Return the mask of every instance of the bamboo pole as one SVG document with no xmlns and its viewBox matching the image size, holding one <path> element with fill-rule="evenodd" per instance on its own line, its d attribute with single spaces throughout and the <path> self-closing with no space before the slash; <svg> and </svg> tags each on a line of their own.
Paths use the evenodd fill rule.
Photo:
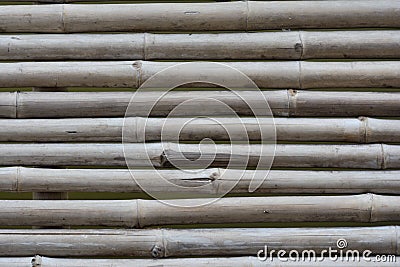
<svg viewBox="0 0 400 267">
<path fill-rule="evenodd" d="M 105 226 L 141 228 L 152 226 L 200 224 L 259 223 L 279 222 L 283 223 L 300 222 L 395 222 L 400 220 L 400 197 L 369 194 L 362 195 L 336 196 L 242 197 L 215 199 L 180 199 L 168 200 L 169 205 L 156 200 L 64 200 L 55 201 L 49 200 L 0 200 L 0 223 L 4 226 L 43 226 L 47 227 L 74 226 Z M 218 200 L 208 205 L 201 205 L 214 200 Z"/>
<path fill-rule="evenodd" d="M 400 205 L 399 197 L 364 194 L 366 195 L 328 197 L 322 196 L 292 197 L 224 198 L 208 206 L 198 207 L 193 214 L 193 207 L 185 208 L 178 208 L 169 206 L 154 200 L 92 201 L 55 202 L 51 201 L 0 201 L 2 208 L 0 212 L 0 222 L 4 225 L 35 225 L 39 226 L 98 225 L 109 226 L 142 227 L 159 225 L 180 224 L 229 223 L 285 222 L 310 222 L 333 221 L 345 222 L 349 221 L 362 222 L 392 222 L 400 220 Z M 182 199 L 169 201 L 176 205 L 195 205 L 203 201 L 198 199 Z"/>
<path fill-rule="evenodd" d="M 133 143 L 123 145 L 119 143 L 95 144 L 80 143 L 76 144 L 58 143 L 54 144 L 0 144 L 0 166 L 16 165 L 31 166 L 126 166 L 128 162 L 129 167 L 166 167 L 177 166 L 181 168 L 208 167 L 233 167 L 237 168 L 252 167 L 268 168 L 273 158 L 273 168 L 311 168 L 390 169 L 400 168 L 400 146 L 379 144 L 363 145 L 286 145 L 280 144 L 276 145 L 260 145 L 256 144 L 248 145 L 235 144 L 231 145 L 220 144 L 216 145 L 202 144 L 200 153 L 199 144 L 181 144 L 165 143 Z"/>
<path fill-rule="evenodd" d="M 4 17 L 0 24 L 1 32 L 37 32 L 56 33 L 64 32 L 145 31 L 207 31 L 212 30 L 221 31 L 236 30 L 241 31 L 298 28 L 349 28 L 364 27 L 368 28 L 391 27 L 399 27 L 400 23 L 398 19 L 399 13 L 397 8 L 400 4 L 397 0 L 375 2 L 369 1 L 321 1 L 299 1 L 291 3 L 283 1 L 248 1 L 244 2 L 238 1 L 226 3 L 171 3 L 135 4 L 91 4 L 73 5 L 67 4 L 34 6 L 30 5 L 23 5 L 1 6 L 0 11 L 0 17 Z"/>
<path fill-rule="evenodd" d="M 102 259 L 52 258 L 37 256 L 33 258 L 3 258 L 4 263 L 19 263 L 18 267 L 24 266 L 31 267 L 57 267 L 61 266 L 66 267 L 84 266 L 89 267 L 129 267 L 133 266 L 152 267 L 156 266 L 171 267 L 184 267 L 188 266 L 197 267 L 206 267 L 210 266 L 227 267 L 235 266 L 242 267 L 257 267 L 274 266 L 278 267 L 291 266 L 309 266 L 313 267 L 320 266 L 333 266 L 337 265 L 338 260 L 327 258 L 318 258 L 318 261 L 307 260 L 299 261 L 295 260 L 289 261 L 286 259 L 280 259 L 276 257 L 263 262 L 255 257 L 248 257 L 194 258 L 164 259 Z M 360 260 L 348 261 L 341 262 L 340 266 L 348 267 L 353 266 L 376 266 L 376 262 L 372 261 L 373 255 L 370 260 L 363 259 L 360 255 Z M 392 256 L 387 255 L 387 261 L 383 261 L 378 265 L 383 267 L 390 266 L 397 266 L 400 261 L 400 257 Z"/>
<path fill-rule="evenodd" d="M 281 90 L 283 91 L 263 91 L 262 93 L 268 101 L 273 115 L 289 117 L 323 117 L 390 116 L 398 117 L 400 113 L 400 94 L 395 92 L 336 92 Z M 131 92 L 71 92 L 67 93 L 59 92 L 46 93 L 16 92 L 11 93 L 5 92 L 0 93 L 0 118 L 54 118 L 77 117 L 125 117 L 126 110 L 133 95 Z M 216 102 L 222 102 L 229 106 L 240 116 L 250 116 L 254 114 L 249 106 L 265 107 L 265 100 L 250 91 L 241 93 L 244 99 L 240 98 L 231 91 L 192 91 L 188 92 L 178 91 L 171 91 L 158 101 L 150 114 L 145 113 L 145 108 L 154 105 L 154 92 L 147 91 L 136 95 L 129 110 L 129 116 L 166 116 L 177 106 L 184 102 L 191 104 L 186 110 L 179 109 L 174 112 L 175 116 L 231 116 L 233 112 L 227 113 L 225 109 L 218 108 Z M 213 98 L 217 101 L 209 101 Z"/>
<path fill-rule="evenodd" d="M 314 88 L 375 87 L 400 87 L 400 61 L 371 61 L 349 62 L 315 62 L 293 61 L 283 61 L 279 62 L 227 62 L 221 63 L 245 73 L 259 88 L 297 88 L 301 89 Z M 4 63 L 0 64 L 0 87 L 28 87 L 32 86 L 43 87 L 127 87 L 138 88 L 151 77 L 162 70 L 182 63 L 170 62 L 131 61 L 105 62 L 40 62 Z M 207 82 L 210 74 L 205 74 L 200 77 L 190 69 L 187 73 L 181 73 L 182 78 L 195 79 Z M 184 86 L 199 87 L 198 82 Z M 211 86 L 201 82 L 200 86 Z"/>
<path fill-rule="evenodd" d="M 130 129 L 132 135 L 123 140 L 130 142 L 157 141 L 198 141 L 208 138 L 217 141 L 248 141 L 271 140 L 271 134 L 276 136 L 276 141 L 326 142 L 383 143 L 400 142 L 400 120 L 389 120 L 375 119 L 363 117 L 359 119 L 351 119 L 275 118 L 250 118 L 214 117 L 193 119 L 189 118 L 156 118 L 128 117 L 130 118 L 50 119 L 36 119 L 0 120 L 0 142 L 121 142 L 123 130 Z"/>
<path fill-rule="evenodd" d="M 400 57 L 400 38 L 399 31 L 379 30 L 381 31 L 331 31 L 313 32 L 301 31 L 279 32 L 237 33 L 191 34 L 157 34 L 147 33 L 125 34 L 67 34 L 5 35 L 0 35 L 0 60 L 65 60 L 69 59 L 78 60 L 161 60 L 187 59 L 200 60 L 226 59 L 235 60 L 274 59 L 291 59 L 295 60 L 317 58 L 391 58 L 395 59 Z"/>
<path fill-rule="evenodd" d="M 361 251 L 370 250 L 377 254 L 392 254 L 399 255 L 399 239 L 397 238 L 399 230 L 397 226 L 377 227 L 321 228 L 263 228 L 239 229 L 235 228 L 215 229 L 176 229 L 126 230 L 25 230 L 0 230 L 0 256 L 31 256 L 37 254 L 52 257 L 132 256 L 139 257 L 155 257 L 160 258 L 167 257 L 200 256 L 204 257 L 211 256 L 254 256 L 267 245 L 269 249 L 277 251 L 283 249 L 289 251 L 293 249 L 301 251 L 312 249 L 318 253 L 331 247 L 335 250 L 337 239 L 345 239 L 352 249 Z"/>
<path fill-rule="evenodd" d="M 260 175 L 264 172 L 250 170 L 245 171 L 232 169 L 208 169 L 188 172 L 184 170 L 153 170 L 137 169 L 132 171 L 133 177 L 128 169 L 52 169 L 40 168 L 9 167 L 0 169 L 0 192 L 53 192 L 59 190 L 65 192 L 143 192 L 140 184 L 151 182 L 153 191 L 157 193 L 169 192 L 174 195 L 182 192 L 180 188 L 168 186 L 162 181 L 160 181 L 160 177 L 172 183 L 188 189 L 192 188 L 193 194 L 215 196 L 227 191 L 239 194 L 247 194 L 251 181 L 255 175 Z M 353 194 L 370 192 L 380 194 L 400 194 L 400 171 L 304 171 L 272 170 L 268 172 L 264 171 L 265 180 L 254 193 L 263 194 L 292 194 L 296 193 L 309 194 Z M 240 177 L 240 179 L 233 179 L 233 177 Z"/>
</svg>

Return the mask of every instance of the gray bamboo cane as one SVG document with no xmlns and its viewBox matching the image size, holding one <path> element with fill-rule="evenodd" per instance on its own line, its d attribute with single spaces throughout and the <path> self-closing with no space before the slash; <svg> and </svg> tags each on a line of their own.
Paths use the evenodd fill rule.
<svg viewBox="0 0 400 267">
<path fill-rule="evenodd" d="M 398 117 L 400 113 L 400 93 L 380 92 L 334 92 L 282 90 L 283 91 L 264 91 L 263 94 L 268 101 L 273 114 L 277 116 L 293 117 L 310 116 L 344 117 L 369 116 L 391 116 Z M 18 92 L 0 92 L 0 118 L 49 118 L 82 117 L 124 117 L 133 93 L 128 92 L 76 92 L 64 93 L 60 92 L 44 93 Z M 196 91 L 187 92 L 179 91 L 170 91 L 161 99 L 157 103 L 150 114 L 144 111 L 146 107 L 153 106 L 155 93 L 148 91 L 136 96 L 129 110 L 131 116 L 166 116 L 177 106 L 184 102 L 190 103 L 190 107 L 184 110 L 178 109 L 175 116 L 215 116 L 232 115 L 232 112 L 227 113 L 226 109 L 221 109 L 216 103 L 221 102 L 229 106 L 241 116 L 248 116 L 254 114 L 248 105 L 253 106 L 265 105 L 265 101 L 250 91 L 241 93 L 246 102 L 230 91 L 206 91 L 202 92 Z M 215 102 L 209 100 L 215 98 Z"/>
<path fill-rule="evenodd" d="M 168 229 L 134 230 L 9 230 L 0 230 L 0 256 L 31 256 L 37 254 L 52 257 L 126 256 L 147 257 L 165 257 L 200 256 L 204 257 L 211 256 L 256 256 L 258 251 L 268 247 L 270 251 L 283 249 L 289 251 L 293 249 L 301 251 L 313 249 L 318 253 L 330 247 L 336 249 L 337 239 L 345 239 L 349 245 L 349 249 L 362 251 L 369 250 L 376 254 L 400 254 L 398 234 L 400 230 L 395 226 L 377 227 L 322 228 L 289 228 L 213 229 L 194 229 L 188 230 L 180 229 L 176 230 Z"/>
<path fill-rule="evenodd" d="M 230 145 L 215 145 L 203 144 L 200 152 L 198 144 L 179 144 L 179 151 L 176 144 L 166 143 L 147 143 L 127 144 L 123 145 L 119 143 L 95 144 L 82 143 L 78 144 L 0 144 L 0 166 L 16 165 L 33 166 L 124 166 L 128 163 L 130 167 L 165 167 L 178 166 L 182 168 L 199 168 L 199 163 L 203 167 L 233 167 L 237 168 L 252 167 L 268 168 L 273 158 L 273 167 L 280 168 L 307 168 L 311 167 L 320 168 L 338 168 L 393 169 L 400 168 L 400 146 L 379 144 L 361 145 L 276 145 L 276 150 L 274 145 L 242 145 L 238 144 Z"/>
<path fill-rule="evenodd" d="M 279 62 L 227 62 L 223 64 L 237 69 L 245 74 L 261 88 L 297 88 L 301 89 L 314 88 L 371 87 L 400 87 L 400 61 L 381 61 L 339 62 L 314 62 L 292 61 L 283 61 Z M 128 87 L 137 88 L 154 75 L 162 70 L 181 63 L 171 62 L 130 61 L 106 62 L 40 62 L 4 63 L 0 65 L 0 87 L 28 87 L 32 86 L 41 87 Z M 197 73 L 190 71 L 180 74 L 183 78 L 207 81 L 210 74 L 205 74 L 200 77 Z M 198 82 L 186 86 L 199 87 Z M 211 86 L 204 84 L 199 84 L 203 86 Z"/>
<path fill-rule="evenodd" d="M 151 180 L 153 191 L 158 193 L 167 192 L 174 194 L 180 193 L 180 187 L 166 187 L 160 177 L 172 183 L 186 188 L 193 187 L 193 193 L 214 196 L 230 190 L 230 193 L 247 194 L 251 182 L 255 174 L 263 172 L 248 170 L 244 172 L 240 170 L 210 169 L 189 172 L 178 170 L 135 170 L 131 172 L 126 169 L 55 169 L 37 168 L 9 167 L 0 169 L 0 192 L 51 192 L 59 190 L 65 192 L 143 192 L 139 184 Z M 380 194 L 400 194 L 400 171 L 297 171 L 271 170 L 269 173 L 265 172 L 265 179 L 255 193 L 266 194 L 289 194 L 298 193 L 321 194 L 353 194 L 370 192 Z M 240 180 L 232 177 L 241 177 Z M 174 189 L 179 191 L 171 191 Z"/>
<path fill-rule="evenodd" d="M 218 141 L 239 141 L 248 140 L 252 141 L 271 140 L 270 129 L 276 129 L 276 141 L 297 141 L 370 143 L 379 142 L 383 143 L 400 142 L 400 120 L 385 120 L 368 118 L 352 119 L 346 119 L 274 118 L 229 118 L 214 117 L 204 118 L 156 118 L 128 117 L 130 118 L 72 119 L 34 119 L 0 120 L 0 142 L 122 142 L 123 127 L 132 129 L 133 137 L 125 140 L 131 142 L 156 141 L 198 141 L 207 138 Z M 144 138 L 140 138 L 140 133 L 144 133 Z"/>
<path fill-rule="evenodd" d="M 270 258 L 265 261 L 260 260 L 256 257 L 245 257 L 197 258 L 162 259 L 97 259 L 57 258 L 50 258 L 38 256 L 32 258 L 3 258 L 1 259 L 5 266 L 11 266 L 6 264 L 14 263 L 18 267 L 24 266 L 29 267 L 60 267 L 58 266 L 69 267 L 83 266 L 92 267 L 129 267 L 133 266 L 152 267 L 156 266 L 171 267 L 184 267 L 188 266 L 197 267 L 207 267 L 211 266 L 226 267 L 236 266 L 241 267 L 257 267 L 274 266 L 278 267 L 291 266 L 309 266 L 313 267 L 322 266 L 333 266 L 337 265 L 338 260 L 326 258 L 318 258 L 320 261 L 301 261 L 282 259 L 276 257 Z M 372 261 L 373 256 L 366 260 L 360 256 L 360 261 L 344 261 L 339 264 L 344 267 L 357 266 L 376 266 L 376 262 Z M 398 262 L 400 262 L 400 258 L 393 255 L 387 255 L 387 261 L 382 261 L 379 266 L 385 267 L 388 266 L 398 266 Z M 1 262 L 0 266 L 3 266 Z"/>
<path fill-rule="evenodd" d="M 4 35 L 0 36 L 0 60 L 64 60 L 68 59 L 79 60 L 119 60 L 194 59 L 198 60 L 227 59 L 235 60 L 242 59 L 295 59 L 330 58 L 400 58 L 400 38 L 399 31 L 382 31 L 344 31 L 308 32 L 304 31 L 294 32 L 225 33 L 209 34 L 154 34 L 148 33 L 126 34 L 80 34 Z"/>
<path fill-rule="evenodd" d="M 291 3 L 283 1 L 254 1 L 222 3 L 195 3 L 121 4 L 70 5 L 68 4 L 35 6 L 31 5 L 24 5 L 2 6 L 0 12 L 1 21 L 0 26 L 2 32 L 45 32 L 58 33 L 62 32 L 147 31 L 204 31 L 215 30 L 219 31 L 234 30 L 244 31 L 249 30 L 281 29 L 294 28 L 315 28 L 396 27 L 400 27 L 398 6 L 400 2 L 396 0 L 388 0 L 377 3 L 369 1 L 321 1 L 299 1 Z"/>
<path fill-rule="evenodd" d="M 256 223 L 279 222 L 283 223 L 296 222 L 395 222 L 400 220 L 400 197 L 369 194 L 361 195 L 337 196 L 243 197 L 215 199 L 179 199 L 169 200 L 170 206 L 157 200 L 61 200 L 57 201 L 47 200 L 0 200 L 0 223 L 4 226 L 43 226 L 47 227 L 72 226 L 106 226 L 144 228 L 142 227 L 169 225 L 246 223 Z M 214 200 L 218 200 L 208 205 L 201 205 Z"/>
</svg>

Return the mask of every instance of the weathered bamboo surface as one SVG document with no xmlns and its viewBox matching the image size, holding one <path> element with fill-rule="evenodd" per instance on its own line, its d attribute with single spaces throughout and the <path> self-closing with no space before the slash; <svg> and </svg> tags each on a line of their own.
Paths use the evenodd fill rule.
<svg viewBox="0 0 400 267">
<path fill-rule="evenodd" d="M 251 170 L 246 171 L 231 169 L 217 169 L 213 168 L 204 170 L 193 171 L 169 170 L 134 170 L 132 175 L 128 169 L 54 169 L 40 168 L 9 167 L 0 169 L 0 192 L 53 192 L 57 191 L 70 192 L 143 192 L 139 185 L 148 182 L 152 184 L 152 191 L 159 193 L 168 192 L 175 194 L 181 193 L 181 187 L 188 189 L 192 188 L 193 194 L 214 196 L 230 190 L 231 193 L 238 193 L 247 194 L 251 182 L 255 174 L 263 174 L 265 179 L 255 193 L 264 194 L 270 193 L 277 194 L 307 193 L 312 194 L 353 194 L 362 193 L 391 194 L 398 195 L 400 191 L 400 171 L 306 171 L 272 170 L 268 172 L 259 170 L 255 171 Z M 160 181 L 160 177 L 176 185 L 180 187 L 167 186 L 164 182 Z"/>
<path fill-rule="evenodd" d="M 383 143 L 400 142 L 400 120 L 389 120 L 375 119 L 363 117 L 359 119 L 346 119 L 286 118 L 234 118 L 230 117 L 188 118 L 154 118 L 130 117 L 124 118 L 56 119 L 36 119 L 0 120 L 0 142 L 117 142 L 122 141 L 123 128 L 133 134 L 124 138 L 124 142 L 165 141 L 198 141 L 208 138 L 218 141 L 254 141 L 275 139 L 275 132 L 277 141 L 325 142 Z"/>
<path fill-rule="evenodd" d="M 385 226 L 381 227 L 317 228 L 257 228 L 245 229 L 241 228 L 219 229 L 193 229 L 189 230 L 181 229 L 119 230 L 0 230 L 0 256 L 31 256 L 37 254 L 52 257 L 64 257 L 75 256 L 79 257 L 100 256 L 131 256 L 164 258 L 162 257 L 197 256 L 254 256 L 267 245 L 270 250 L 277 250 L 284 249 L 288 251 L 294 249 L 301 251 L 313 249 L 318 253 L 330 247 L 336 249 L 336 243 L 338 239 L 346 239 L 350 249 L 359 251 L 370 250 L 377 254 L 392 254 L 399 255 L 399 241 L 397 237 L 400 231 L 397 226 Z"/>
<path fill-rule="evenodd" d="M 207 224 L 246 223 L 256 223 L 279 222 L 283 223 L 296 222 L 395 222 L 400 220 L 400 196 L 364 194 L 362 195 L 338 196 L 296 196 L 264 197 L 237 197 L 217 199 L 179 199 L 169 200 L 169 205 L 156 200 L 144 200 L 140 199 L 130 200 L 61 200 L 57 201 L 47 200 L 0 200 L 0 224 L 4 226 L 108 226 L 141 228 L 151 226 L 174 225 Z M 207 201 L 213 201 L 217 201 L 207 205 L 201 205 Z"/>
<path fill-rule="evenodd" d="M 32 198 L 38 200 L 59 200 L 64 199 L 62 200 L 68 199 L 68 193 L 66 192 L 59 192 L 59 190 L 56 190 L 56 192 L 48 192 L 46 189 L 46 192 L 33 192 L 32 194 Z M 67 91 L 67 88 L 40 88 L 36 87 L 31 89 L 35 92 L 53 92 L 57 90 L 58 89 L 61 91 Z"/>
<path fill-rule="evenodd" d="M 400 61 L 370 61 L 348 62 L 318 62 L 296 61 L 282 61 L 278 62 L 225 62 L 221 64 L 234 68 L 244 73 L 260 88 L 296 88 L 300 89 L 315 88 L 374 87 L 400 87 Z M 121 87 L 127 87 L 138 88 L 153 75 L 167 68 L 180 64 L 175 62 L 129 61 L 107 61 L 85 62 L 40 62 L 6 63 L 0 64 L 0 87 L 7 87 Z M 188 80 L 205 81 L 211 81 L 210 73 L 199 74 L 190 70 L 179 75 Z M 185 85 L 185 87 L 199 87 L 198 83 Z M 211 86 L 205 83 L 201 86 Z"/>
<path fill-rule="evenodd" d="M 262 93 L 267 100 L 274 116 L 297 117 L 307 116 L 314 117 L 326 116 L 331 117 L 382 116 L 398 117 L 400 113 L 400 93 L 394 92 L 359 92 L 341 91 L 335 92 L 284 90 L 280 91 L 263 91 Z M 0 92 L 0 118 L 54 118 L 77 117 L 124 117 L 133 93 L 128 92 L 59 92 L 45 93 L 31 92 Z M 248 105 L 265 109 L 265 101 L 252 91 L 241 91 L 242 99 L 232 91 L 170 91 L 156 103 L 150 114 L 145 111 L 147 107 L 152 106 L 158 93 L 147 91 L 136 95 L 129 109 L 129 116 L 167 116 L 174 108 L 183 103 L 190 103 L 186 109 L 176 109 L 173 114 L 177 116 L 214 116 L 233 115 L 225 109 L 221 109 L 217 102 L 224 103 L 229 106 L 240 116 L 255 115 Z M 217 101 L 209 101 L 213 98 Z"/>
<path fill-rule="evenodd" d="M 51 5 L 23 5 L 1 6 L 0 11 L 1 22 L 0 27 L 2 32 L 39 32 L 58 33 L 62 32 L 147 31 L 205 31 L 216 30 L 221 31 L 236 30 L 240 31 L 297 28 L 343 28 L 368 27 L 372 28 L 385 27 L 399 27 L 400 23 L 398 19 L 400 2 L 396 0 L 375 2 L 367 1 L 353 1 L 349 2 L 341 1 L 294 1 L 290 3 L 283 1 L 239 1 L 227 3 L 172 3 L 136 4 L 121 4 L 71 5 L 67 4 Z"/>
<path fill-rule="evenodd" d="M 282 144 L 274 145 L 261 145 L 255 144 L 245 145 L 237 144 L 229 145 L 221 144 L 217 145 L 201 144 L 201 152 L 198 144 L 181 144 L 165 143 L 132 143 L 123 145 L 119 143 L 91 144 L 83 143 L 71 144 L 63 143 L 49 144 L 0 144 L 0 166 L 22 165 L 28 166 L 127 166 L 127 161 L 130 167 L 168 167 L 175 166 L 191 168 L 199 164 L 203 167 L 233 167 L 237 168 L 252 167 L 269 168 L 274 153 L 273 167 L 282 168 L 307 168 L 311 167 L 320 168 L 393 169 L 400 168 L 400 146 L 380 144 L 358 145 L 286 145 Z"/>
<path fill-rule="evenodd" d="M 147 33 L 125 34 L 58 34 L 50 35 L 46 34 L 28 35 L 0 35 L 0 60 L 64 60 L 68 59 L 79 60 L 122 60 L 193 59 L 197 60 L 228 59 L 234 60 L 267 59 L 294 59 L 331 58 L 400 58 L 400 36 L 399 31 L 333 31 L 311 32 L 302 31 L 282 32 L 235 33 L 200 34 L 157 34 Z"/>
<path fill-rule="evenodd" d="M 336 260 L 325 258 L 318 258 L 318 261 L 288 261 L 280 259 L 276 257 L 267 259 L 265 262 L 251 256 L 245 257 L 231 257 L 209 258 L 191 258 L 169 259 L 93 259 L 63 258 L 54 258 L 42 257 L 38 255 L 34 257 L 20 258 L 0 258 L 0 266 L 33 267 L 74 267 L 78 266 L 95 267 L 130 267 L 134 266 L 151 267 L 157 266 L 170 267 L 184 267 L 188 266 L 197 267 L 207 267 L 211 266 L 226 267 L 238 266 L 239 267 L 265 267 L 268 263 L 268 266 L 317 266 L 334 266 L 338 264 Z M 365 260 L 360 257 L 360 261 L 345 261 L 340 265 L 345 267 L 356 266 L 376 266 L 376 262 Z M 400 257 L 396 256 L 385 262 L 379 265 L 383 267 L 390 266 L 397 266 L 400 261 Z"/>
</svg>

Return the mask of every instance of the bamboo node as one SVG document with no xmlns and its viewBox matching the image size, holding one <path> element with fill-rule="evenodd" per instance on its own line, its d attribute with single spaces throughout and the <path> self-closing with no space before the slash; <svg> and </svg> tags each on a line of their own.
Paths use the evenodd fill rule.
<svg viewBox="0 0 400 267">
<path fill-rule="evenodd" d="M 162 258 L 164 254 L 164 248 L 159 245 L 154 245 L 152 249 L 151 250 L 151 254 L 153 258 Z"/>
<path fill-rule="evenodd" d="M 37 255 L 35 255 L 34 259 L 33 257 L 31 261 L 32 267 L 37 267 L 42 266 L 42 260 L 41 256 Z"/>
</svg>

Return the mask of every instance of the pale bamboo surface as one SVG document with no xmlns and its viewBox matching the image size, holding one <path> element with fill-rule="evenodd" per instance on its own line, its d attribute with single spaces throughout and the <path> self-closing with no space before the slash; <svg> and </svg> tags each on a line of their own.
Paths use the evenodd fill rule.
<svg viewBox="0 0 400 267">
<path fill-rule="evenodd" d="M 399 117 L 400 112 L 400 93 L 394 92 L 358 92 L 342 91 L 334 92 L 285 90 L 279 91 L 262 91 L 270 106 L 273 116 L 298 117 L 306 116 L 317 117 L 334 117 L 379 116 Z M 34 92 L 0 92 L 0 118 L 54 118 L 77 117 L 124 117 L 133 93 L 127 92 L 59 92 L 44 93 Z M 254 111 L 250 110 L 248 105 L 255 107 L 265 107 L 265 101 L 252 91 L 241 91 L 242 100 L 233 91 L 171 91 L 158 101 L 151 113 L 147 114 L 145 107 L 154 105 L 154 98 L 158 93 L 147 91 L 136 95 L 130 106 L 129 116 L 167 116 L 176 107 L 182 103 L 190 103 L 186 109 L 176 109 L 173 114 L 177 116 L 232 116 L 232 112 L 223 109 L 215 103 L 220 102 L 227 104 L 240 116 L 252 116 Z M 213 98 L 217 101 L 209 101 Z"/>
<path fill-rule="evenodd" d="M 400 168 L 400 146 L 380 144 L 358 145 L 290 145 L 280 144 L 276 145 L 268 144 L 264 145 L 254 144 L 247 145 L 237 144 L 230 145 L 220 144 L 216 145 L 202 144 L 200 153 L 199 144 L 181 144 L 163 143 L 130 143 L 123 145 L 119 143 L 91 144 L 85 143 L 47 143 L 43 144 L 0 144 L 0 166 L 7 166 L 19 165 L 28 166 L 126 166 L 128 161 L 130 167 L 134 168 L 145 167 L 165 167 L 178 166 L 182 168 L 195 168 L 196 164 L 205 167 L 233 167 L 237 168 L 250 167 L 269 168 L 274 151 L 275 152 L 272 168 L 325 168 L 376 169 L 393 169 Z"/>
<path fill-rule="evenodd" d="M 46 189 L 46 192 L 33 192 L 31 197 L 35 200 L 64 200 L 68 199 L 68 193 L 66 192 L 59 192 L 61 191 L 57 190 L 54 192 L 48 192 Z M 53 92 L 58 90 L 63 91 L 67 91 L 67 88 L 56 88 L 52 87 L 48 88 L 41 88 L 37 87 L 31 89 L 35 92 Z M 8 126 L 9 125 L 5 126 L 7 128 Z"/>
<path fill-rule="evenodd" d="M 124 139 L 125 142 L 164 141 L 198 141 L 208 138 L 217 141 L 254 141 L 275 139 L 275 132 L 277 141 L 326 142 L 383 143 L 400 142 L 400 121 L 368 118 L 352 119 L 345 118 L 341 119 L 291 118 L 236 118 L 228 117 L 190 118 L 156 118 L 130 117 L 129 118 L 51 119 L 36 119 L 0 120 L 0 142 L 121 142 L 123 130 L 129 129 L 130 135 Z"/>
<path fill-rule="evenodd" d="M 353 194 L 362 193 L 391 194 L 398 195 L 400 191 L 400 171 L 300 171 L 280 170 L 262 171 L 226 169 L 218 169 L 214 168 L 203 170 L 159 170 L 155 171 L 143 169 L 132 170 L 132 174 L 128 169 L 58 169 L 15 167 L 0 168 L 0 192 L 52 192 L 56 191 L 71 192 L 143 192 L 139 185 L 148 182 L 152 184 L 152 191 L 159 193 L 168 192 L 174 194 L 181 193 L 180 187 L 171 187 L 160 181 L 161 177 L 172 183 L 184 187 L 188 190 L 191 186 L 193 194 L 216 196 L 230 189 L 230 193 L 247 194 L 251 182 L 254 176 L 261 174 L 266 178 L 255 193 L 260 194 L 292 194 L 296 193 L 313 194 Z"/>
<path fill-rule="evenodd" d="M 241 228 L 176 230 L 168 229 L 134 230 L 32 230 L 0 230 L 0 255 L 10 257 L 30 257 L 37 254 L 50 257 L 70 257 L 113 256 L 158 257 L 156 258 L 187 256 L 195 257 L 200 256 L 206 257 L 223 256 L 253 256 L 267 245 L 270 250 L 277 250 L 284 249 L 288 251 L 295 249 L 300 251 L 313 249 L 318 253 L 331 247 L 335 250 L 337 239 L 346 239 L 349 245 L 349 249 L 362 251 L 370 250 L 377 254 L 400 254 L 398 234 L 399 230 L 397 226 L 384 226 L 382 227 L 317 228 L 257 228 L 245 229 Z"/>
<path fill-rule="evenodd" d="M 55 33 L 68 32 L 141 31 L 223 31 L 236 30 L 241 31 L 296 28 L 352 28 L 361 27 L 365 28 L 394 27 L 400 27 L 398 6 L 400 2 L 396 0 L 375 2 L 367 1 L 353 1 L 349 2 L 341 1 L 295 1 L 291 2 L 281 1 L 238 1 L 226 3 L 172 3 L 136 4 L 89 4 L 73 5 L 69 4 L 49 5 L 23 5 L 1 6 L 0 11 L 0 17 L 4 17 L 0 24 L 1 32 L 36 32 Z"/>
<path fill-rule="evenodd" d="M 209 258 L 191 258 L 169 259 L 93 259 L 63 258 L 52 258 L 36 256 L 35 257 L 19 258 L 0 258 L 0 266 L 33 267 L 74 267 L 78 266 L 95 267 L 130 267 L 134 266 L 151 267 L 157 266 L 170 267 L 185 267 L 189 266 L 196 267 L 207 267 L 211 266 L 226 267 L 238 266 L 239 267 L 257 267 L 274 266 L 278 267 L 287 266 L 333 266 L 337 265 L 337 261 L 327 258 L 318 258 L 320 261 L 290 261 L 282 260 L 276 257 L 262 261 L 254 257 L 231 257 Z M 341 262 L 341 266 L 347 267 L 354 266 L 376 266 L 376 262 L 371 261 L 367 261 L 361 258 L 360 262 L 354 261 L 347 261 Z M 394 256 L 391 261 L 383 262 L 379 265 L 383 267 L 390 266 L 397 266 L 400 261 L 400 257 Z"/>
<path fill-rule="evenodd" d="M 281 223 L 298 222 L 394 222 L 400 221 L 400 197 L 370 194 L 337 196 L 295 196 L 263 197 L 238 197 L 206 199 L 178 199 L 168 200 L 169 205 L 156 200 L 57 200 L 0 200 L 0 225 L 5 226 L 44 226 L 48 227 L 71 226 L 107 226 L 140 228 L 152 226 L 201 224 L 254 223 L 281 222 Z M 214 200 L 218 200 L 208 205 L 201 205 Z"/>
<path fill-rule="evenodd" d="M 234 68 L 248 76 L 259 88 L 294 88 L 298 89 L 319 88 L 341 88 L 345 87 L 352 88 L 400 87 L 400 61 L 370 61 L 348 62 L 319 62 L 297 61 L 279 61 L 275 62 L 224 62 L 220 64 Z M 128 61 L 100 61 L 90 62 L 85 61 L 81 62 L 39 62 L 5 63 L 0 64 L 0 87 L 105 87 L 116 88 L 127 87 L 137 88 L 154 75 L 167 68 L 181 64 L 176 62 Z M 214 73 L 205 73 L 201 76 L 190 69 L 184 73 L 180 73 L 183 79 L 199 81 L 210 81 Z M 186 87 L 211 86 L 204 83 L 193 83 L 184 86 Z M 216 67 L 215 63 L 210 67 Z"/>
<path fill-rule="evenodd" d="M 177 59 L 208 60 L 219 59 L 242 60 L 275 59 L 289 59 L 336 58 L 340 59 L 355 58 L 394 58 L 400 58 L 400 36 L 399 31 L 391 30 L 382 30 L 378 31 L 332 31 L 310 32 L 304 31 L 274 32 L 232 33 L 196 34 L 157 34 L 147 33 L 125 34 L 65 34 L 7 35 L 0 35 L 0 60 L 101 60 L 105 59 L 110 60 L 170 60 Z"/>
</svg>

